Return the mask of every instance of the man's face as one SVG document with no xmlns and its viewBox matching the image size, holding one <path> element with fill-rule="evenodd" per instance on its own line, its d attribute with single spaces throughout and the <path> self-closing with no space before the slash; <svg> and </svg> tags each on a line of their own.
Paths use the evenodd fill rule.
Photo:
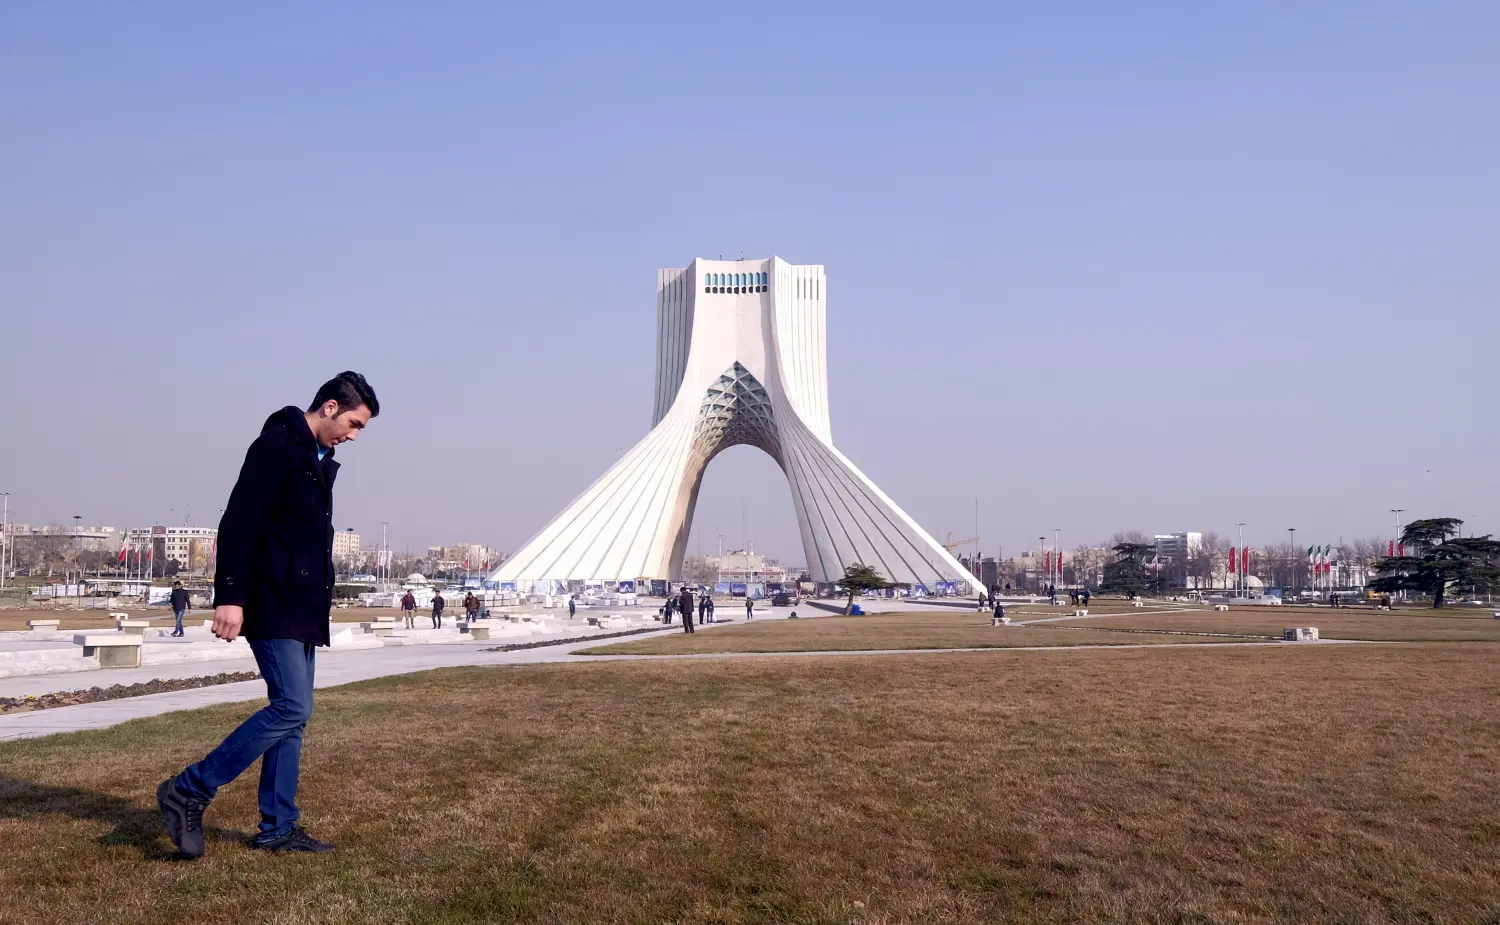
<svg viewBox="0 0 1500 925">
<path fill-rule="evenodd" d="M 337 402 L 329 401 L 322 408 L 322 427 L 318 439 L 323 446 L 331 448 L 347 441 L 354 441 L 360 432 L 368 423 L 371 417 L 369 408 L 363 405 L 339 412 Z"/>
</svg>

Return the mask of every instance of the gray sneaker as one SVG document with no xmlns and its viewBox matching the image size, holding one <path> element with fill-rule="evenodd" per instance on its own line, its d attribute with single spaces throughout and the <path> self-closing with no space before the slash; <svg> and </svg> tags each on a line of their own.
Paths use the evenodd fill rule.
<svg viewBox="0 0 1500 925">
<path fill-rule="evenodd" d="M 173 779 L 161 782 L 157 790 L 158 803 L 167 834 L 182 855 L 191 858 L 201 857 L 205 851 L 202 816 L 208 804 L 196 800 L 184 794 L 175 787 Z"/>
</svg>

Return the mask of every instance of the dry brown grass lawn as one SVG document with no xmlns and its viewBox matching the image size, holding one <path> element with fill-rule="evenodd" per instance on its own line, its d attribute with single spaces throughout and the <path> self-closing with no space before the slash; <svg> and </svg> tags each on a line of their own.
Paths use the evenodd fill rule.
<svg viewBox="0 0 1500 925">
<path fill-rule="evenodd" d="M 1212 642 L 1203 638 L 1127 633 L 1086 633 L 1052 627 L 992 626 L 989 613 L 956 613 L 933 610 L 848 617 L 830 616 L 793 620 L 759 620 L 705 628 L 693 634 L 678 633 L 583 650 L 581 654 L 611 655 L 630 654 L 660 655 L 741 652 L 785 652 L 808 651 L 1102 645 Z"/>
<path fill-rule="evenodd" d="M 1365 609 L 1247 607 L 1232 609 L 1228 612 L 1198 611 L 1187 613 L 1110 616 L 1069 621 L 1065 625 L 1187 631 L 1252 633 L 1279 637 L 1284 626 L 1316 625 L 1324 638 L 1406 641 L 1447 641 L 1500 642 L 1500 622 L 1471 610 L 1400 610 L 1388 612 Z"/>
<path fill-rule="evenodd" d="M 210 855 L 198 863 L 169 862 L 152 806 L 155 783 L 214 744 L 250 705 L 174 714 L 99 731 L 0 746 L 0 922 L 64 923 L 659 923 L 1493 922 L 1500 913 L 1500 736 L 1496 645 L 1391 647 L 1204 648 L 597 664 L 441 671 L 323 691 L 305 743 L 302 804 L 310 829 L 341 844 L 334 857 L 265 857 L 242 846 L 256 819 L 253 772 L 226 789 L 210 812 Z"/>
</svg>

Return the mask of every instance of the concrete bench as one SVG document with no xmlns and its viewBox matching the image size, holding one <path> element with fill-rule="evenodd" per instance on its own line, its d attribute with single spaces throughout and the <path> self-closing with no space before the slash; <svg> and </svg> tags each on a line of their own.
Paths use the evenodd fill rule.
<svg viewBox="0 0 1500 925">
<path fill-rule="evenodd" d="M 125 633 L 96 633 L 74 634 L 73 643 L 83 647 L 83 657 L 97 657 L 101 668 L 133 668 L 141 666 L 141 654 L 144 636 Z"/>
<path fill-rule="evenodd" d="M 1229 610 L 1229 606 L 1226 604 L 1214 604 L 1214 610 L 1218 612 L 1226 612 Z"/>
<path fill-rule="evenodd" d="M 1282 641 L 1294 641 L 1298 642 L 1307 641 L 1317 641 L 1319 638 L 1318 627 L 1284 627 Z"/>
<path fill-rule="evenodd" d="M 1140 608 L 1144 607 L 1144 602 L 1137 600 L 1132 600 L 1132 606 L 1136 608 Z"/>
<path fill-rule="evenodd" d="M 59 620 L 54 619 L 52 620 L 29 620 L 28 625 L 33 635 L 40 638 L 45 638 L 53 636 L 58 630 L 60 624 Z"/>
<path fill-rule="evenodd" d="M 121 620 L 130 619 L 130 614 L 123 612 L 109 612 L 108 617 L 118 622 Z"/>
<path fill-rule="evenodd" d="M 488 641 L 491 637 L 491 626 L 482 624 L 476 622 L 470 625 L 468 631 L 472 639 L 478 641 Z"/>
<path fill-rule="evenodd" d="M 996 626 L 1011 625 L 1011 618 L 1008 616 L 1000 616 L 998 617 L 992 617 L 992 626 Z"/>
<path fill-rule="evenodd" d="M 1074 614 L 1075 617 L 1083 617 L 1088 615 L 1088 609 L 1075 609 Z"/>
<path fill-rule="evenodd" d="M 593 626 L 600 626 L 600 617 L 591 615 L 586 618 L 588 625 Z"/>
<path fill-rule="evenodd" d="M 376 620 L 378 621 L 361 622 L 360 627 L 365 633 L 381 637 L 389 636 L 397 627 L 396 621 Z"/>
<path fill-rule="evenodd" d="M 118 631 L 137 636 L 144 636 L 146 631 L 150 626 L 150 620 L 140 620 L 124 619 L 116 621 L 116 627 Z"/>
</svg>

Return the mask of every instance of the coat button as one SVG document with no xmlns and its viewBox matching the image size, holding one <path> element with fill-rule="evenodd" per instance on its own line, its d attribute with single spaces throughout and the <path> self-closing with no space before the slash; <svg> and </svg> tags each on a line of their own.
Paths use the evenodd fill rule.
<svg viewBox="0 0 1500 925">
<path fill-rule="evenodd" d="M 308 570 L 306 569 L 302 569 L 300 574 L 304 577 L 308 575 Z"/>
</svg>

